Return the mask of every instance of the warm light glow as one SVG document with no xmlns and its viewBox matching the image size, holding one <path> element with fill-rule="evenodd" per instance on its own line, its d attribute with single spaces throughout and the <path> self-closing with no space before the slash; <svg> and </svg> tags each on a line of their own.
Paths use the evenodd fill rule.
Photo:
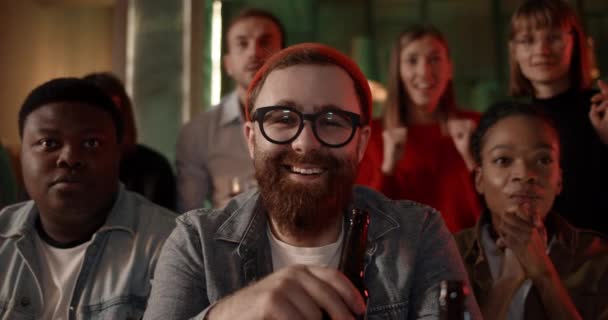
<svg viewBox="0 0 608 320">
<path fill-rule="evenodd" d="M 125 88 L 127 92 L 132 99 L 136 98 L 133 93 L 134 79 L 135 57 L 135 45 L 136 23 L 136 19 L 135 0 L 128 0 L 127 11 L 127 19 L 126 52 L 125 62 L 126 66 L 125 75 Z M 134 105 L 138 105 L 135 102 Z"/>
<path fill-rule="evenodd" d="M 388 94 L 387 89 L 380 83 L 376 81 L 372 80 L 368 80 L 368 82 L 370 86 L 373 101 L 382 103 L 386 101 Z"/>
<path fill-rule="evenodd" d="M 222 2 L 219 0 L 214 0 L 212 10 L 211 44 L 211 90 L 210 101 L 213 106 L 220 102 L 221 88 L 221 54 L 222 32 Z"/>
</svg>

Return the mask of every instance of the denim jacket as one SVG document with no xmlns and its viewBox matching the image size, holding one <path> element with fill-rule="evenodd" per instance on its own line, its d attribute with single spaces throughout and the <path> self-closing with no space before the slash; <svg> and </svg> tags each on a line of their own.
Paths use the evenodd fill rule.
<svg viewBox="0 0 608 320">
<path fill-rule="evenodd" d="M 92 240 L 85 253 L 84 259 L 71 300 L 69 319 L 114 319 L 118 320 L 131 319 L 141 319 L 150 290 L 150 281 L 163 243 L 175 225 L 175 214 L 150 202 L 139 195 L 125 190 L 122 184 L 117 199 L 104 225 L 93 235 Z M 40 267 L 35 244 L 36 230 L 34 226 L 38 211 L 33 201 L 28 201 L 4 208 L 0 213 L 0 320 L 12 320 L 39 319 L 41 314 L 44 302 L 40 278 Z"/>
<path fill-rule="evenodd" d="M 213 303 L 226 296 L 271 273 L 273 269 L 269 242 L 267 236 L 267 218 L 257 191 L 253 190 L 235 198 L 222 210 L 197 210 L 189 212 L 178 218 L 176 228 L 167 240 L 161 254 L 152 287 L 152 291 L 145 319 L 203 319 Z M 362 187 L 355 187 L 352 205 L 371 213 L 365 265 L 365 284 L 370 295 L 367 313 L 368 319 L 438 319 L 438 284 L 443 279 L 468 281 L 465 268 L 459 256 L 455 242 L 445 226 L 439 213 L 431 208 L 407 201 L 393 201 L 370 189 Z M 480 313 L 472 295 L 467 301 L 467 307 L 472 315 L 472 319 L 480 319 Z"/>
</svg>

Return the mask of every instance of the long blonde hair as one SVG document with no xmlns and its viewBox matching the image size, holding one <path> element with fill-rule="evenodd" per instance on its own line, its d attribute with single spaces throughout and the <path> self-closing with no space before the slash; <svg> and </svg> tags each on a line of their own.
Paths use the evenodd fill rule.
<svg viewBox="0 0 608 320">
<path fill-rule="evenodd" d="M 388 94 L 383 117 L 384 127 L 387 129 L 408 125 L 408 109 L 412 104 L 411 99 L 405 88 L 404 84 L 400 74 L 401 53 L 403 49 L 413 42 L 427 36 L 433 37 L 443 45 L 449 58 L 449 49 L 447 41 L 438 29 L 430 25 L 415 25 L 398 35 L 391 52 L 389 64 L 388 90 Z M 453 84 L 452 80 L 450 79 L 439 101 L 438 112 L 447 114 L 456 109 L 456 102 Z"/>
</svg>

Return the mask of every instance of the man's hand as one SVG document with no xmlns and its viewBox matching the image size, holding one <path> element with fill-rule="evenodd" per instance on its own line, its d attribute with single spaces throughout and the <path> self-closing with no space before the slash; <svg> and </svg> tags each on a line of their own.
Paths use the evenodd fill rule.
<svg viewBox="0 0 608 320">
<path fill-rule="evenodd" d="M 474 166 L 475 165 L 469 150 L 471 136 L 475 128 L 475 121 L 468 119 L 457 119 L 448 119 L 447 124 L 447 130 L 449 134 L 452 138 L 455 146 L 458 151 L 461 155 L 464 160 L 466 165 L 469 170 L 473 170 Z"/>
<path fill-rule="evenodd" d="M 209 312 L 206 318 L 211 320 L 222 319 L 321 319 L 323 309 L 333 319 L 354 319 L 353 315 L 363 314 L 366 308 L 364 300 L 351 282 L 338 270 L 322 267 L 297 265 L 284 268 L 270 275 L 256 283 L 238 291 L 232 295 L 220 300 Z"/>
<path fill-rule="evenodd" d="M 608 114 L 607 116 L 608 108 L 608 84 L 607 84 L 600 80 L 598 80 L 598 85 L 601 91 L 601 92 L 595 95 L 591 99 L 591 108 L 589 112 L 589 117 L 592 124 L 596 132 L 603 143 L 608 145 Z"/>
<path fill-rule="evenodd" d="M 407 139 L 407 128 L 405 127 L 393 128 L 395 129 L 384 130 L 382 135 L 383 137 L 383 162 L 381 168 L 382 172 L 387 175 L 391 175 L 393 174 L 397 164 L 402 157 L 404 156 Z"/>
</svg>

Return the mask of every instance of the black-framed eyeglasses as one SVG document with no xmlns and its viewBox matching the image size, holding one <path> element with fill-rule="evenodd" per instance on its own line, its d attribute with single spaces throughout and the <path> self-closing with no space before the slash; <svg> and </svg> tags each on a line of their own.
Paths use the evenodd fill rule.
<svg viewBox="0 0 608 320">
<path fill-rule="evenodd" d="M 309 121 L 313 132 L 315 136 L 323 145 L 334 148 L 342 147 L 350 142 L 354 136 L 357 128 L 361 126 L 361 120 L 358 114 L 338 109 L 330 109 L 310 114 L 305 114 L 291 107 L 283 106 L 269 106 L 259 108 L 255 110 L 251 117 L 252 121 L 257 121 L 262 134 L 267 140 L 276 144 L 287 144 L 293 142 L 300 134 L 304 127 L 304 120 Z"/>
</svg>

